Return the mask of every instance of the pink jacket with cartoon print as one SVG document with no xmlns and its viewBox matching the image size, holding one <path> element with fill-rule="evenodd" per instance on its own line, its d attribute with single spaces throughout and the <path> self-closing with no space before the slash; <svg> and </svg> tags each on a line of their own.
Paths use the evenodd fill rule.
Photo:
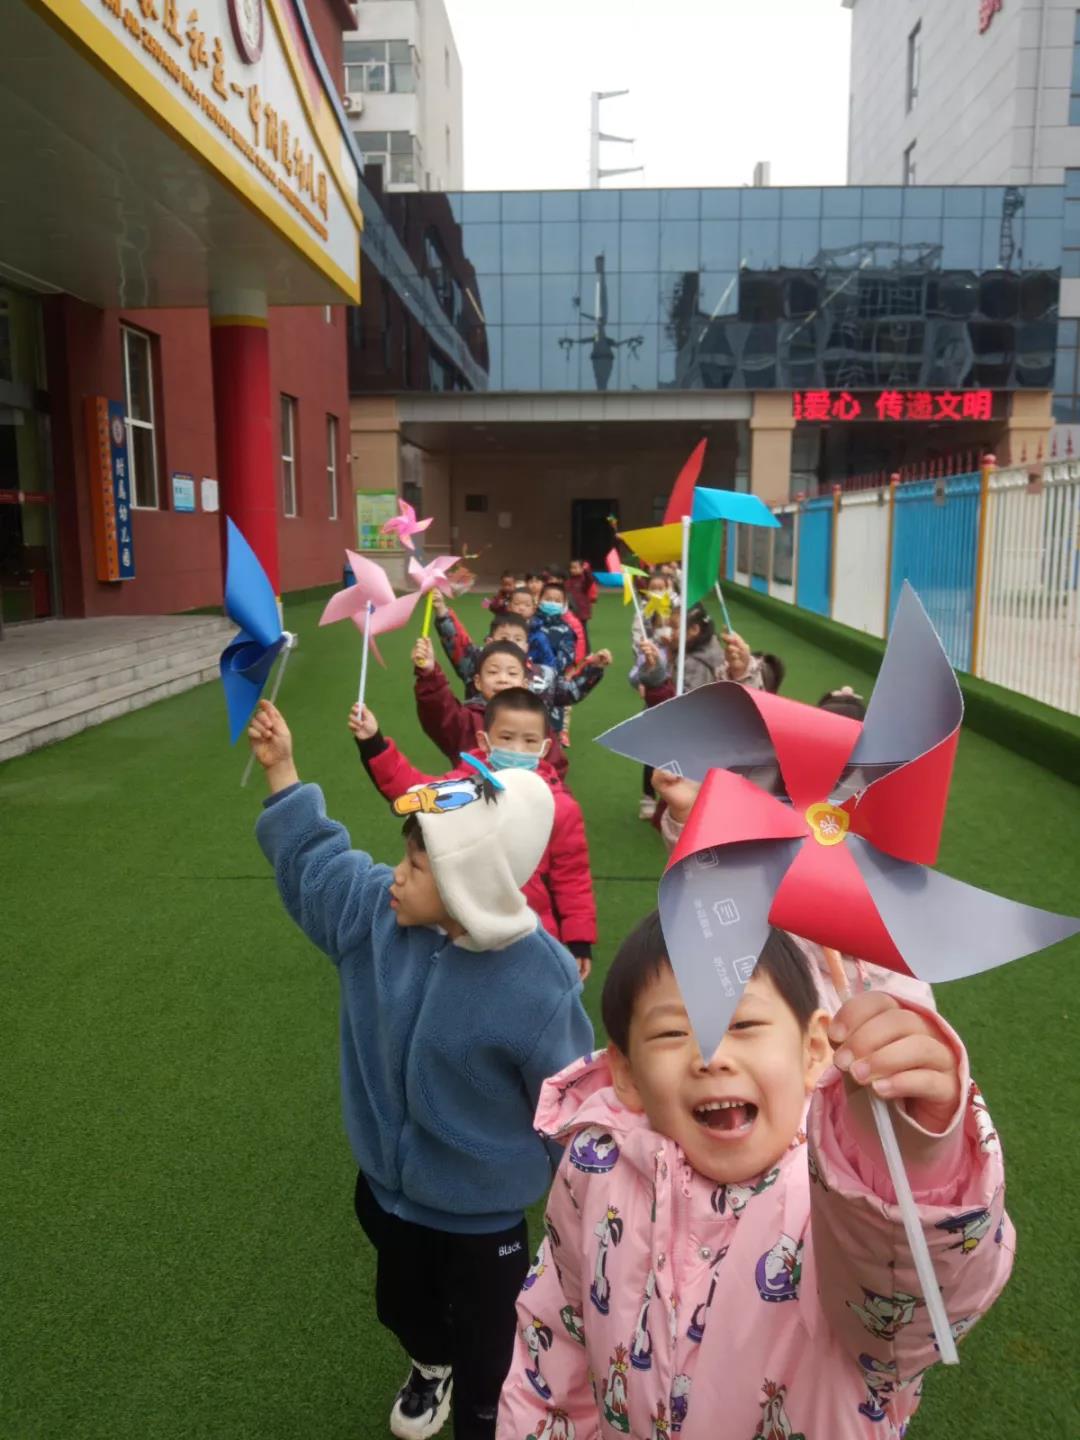
<svg viewBox="0 0 1080 1440">
<path fill-rule="evenodd" d="M 773 1170 L 746 1184 L 716 1185 L 685 1166 L 681 1151 L 617 1101 L 604 1051 L 546 1082 L 537 1114 L 538 1129 L 569 1144 L 548 1201 L 545 1238 L 518 1301 L 518 1339 L 499 1409 L 498 1440 L 607 1440 L 618 1435 L 664 1440 L 899 1440 L 920 1400 L 923 1373 L 938 1357 L 889 1179 L 856 1140 L 857 1117 L 838 1072 L 830 1069 L 811 1101 L 806 1127 Z M 1002 1156 L 986 1107 L 968 1077 L 965 1057 L 961 1075 L 964 1099 L 946 1137 L 925 1137 L 925 1154 L 907 1162 L 954 1333 L 965 1334 L 996 1298 L 1011 1271 L 1015 1236 L 1005 1212 Z M 939 1019 L 942 1031 L 963 1057 L 958 1037 Z"/>
</svg>

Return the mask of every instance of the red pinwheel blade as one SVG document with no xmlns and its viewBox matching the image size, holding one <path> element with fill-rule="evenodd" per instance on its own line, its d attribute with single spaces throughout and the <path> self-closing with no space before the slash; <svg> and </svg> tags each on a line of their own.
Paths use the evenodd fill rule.
<svg viewBox="0 0 1080 1440">
<path fill-rule="evenodd" d="M 813 804 L 828 800 L 859 737 L 860 724 L 846 717 L 766 692 L 740 687 L 759 711 L 773 743 L 786 791 L 794 806 L 800 813 Z M 714 759 L 714 764 L 725 762 Z M 724 748 L 722 739 L 718 748 Z"/>
<path fill-rule="evenodd" d="M 913 589 L 905 582 L 861 734 L 850 757 L 850 786 L 867 785 L 852 806 L 852 830 L 899 859 L 930 865 L 936 860 L 963 711 L 962 693 L 935 630 Z"/>
<path fill-rule="evenodd" d="M 749 780 L 725 770 L 714 769 L 709 772 L 669 863 L 669 869 L 692 857 L 720 846 L 777 840 L 803 840 L 809 833 L 805 820 L 789 807 L 763 791 Z"/>
<path fill-rule="evenodd" d="M 694 491 L 702 470 L 708 441 L 704 438 L 698 444 L 686 462 L 675 482 L 663 520 L 664 525 L 680 522 L 683 517 L 692 515 L 694 503 Z"/>
<path fill-rule="evenodd" d="M 850 850 L 850 840 L 828 847 L 809 839 L 802 847 L 780 884 L 768 917 L 778 928 L 904 974 L 912 974 L 884 923 Z"/>
</svg>

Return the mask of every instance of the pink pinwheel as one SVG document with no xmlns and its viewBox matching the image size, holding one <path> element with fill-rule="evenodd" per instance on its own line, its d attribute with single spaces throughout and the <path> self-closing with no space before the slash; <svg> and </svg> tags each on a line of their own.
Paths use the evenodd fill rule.
<svg viewBox="0 0 1080 1440">
<path fill-rule="evenodd" d="M 378 564 L 353 551 L 346 550 L 347 558 L 357 583 L 338 592 L 326 604 L 319 623 L 323 625 L 349 618 L 363 634 L 368 623 L 368 604 L 374 607 L 370 617 L 371 649 L 381 664 L 385 664 L 374 642 L 374 636 L 405 626 L 411 616 L 421 596 L 421 590 L 397 598 L 386 574 Z"/>
<path fill-rule="evenodd" d="M 459 563 L 460 556 L 438 556 L 426 565 L 421 566 L 415 558 L 409 560 L 408 574 L 418 588 L 419 596 L 437 590 L 445 596 L 453 596 L 453 585 L 446 573 Z"/>
<path fill-rule="evenodd" d="M 416 548 L 411 537 L 426 530 L 432 524 L 432 518 L 417 521 L 414 507 L 403 499 L 398 499 L 399 514 L 384 524 L 380 533 L 385 535 L 396 534 L 400 544 L 411 551 Z"/>
</svg>

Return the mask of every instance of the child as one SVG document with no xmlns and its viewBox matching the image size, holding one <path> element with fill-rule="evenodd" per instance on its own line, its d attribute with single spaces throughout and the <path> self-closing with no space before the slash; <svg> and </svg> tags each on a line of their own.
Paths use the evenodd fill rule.
<svg viewBox="0 0 1080 1440">
<path fill-rule="evenodd" d="M 538 573 L 534 572 L 527 572 L 524 578 L 524 586 L 532 596 L 537 605 L 540 600 L 544 584 L 544 577 Z"/>
<path fill-rule="evenodd" d="M 866 717 L 866 701 L 849 686 L 845 686 L 827 693 L 819 700 L 817 708 L 822 708 L 861 722 Z"/>
<path fill-rule="evenodd" d="M 579 620 L 568 615 L 564 583 L 558 579 L 552 579 L 544 584 L 538 608 L 538 618 L 555 654 L 555 669 L 561 674 L 583 660 L 585 655 L 584 634 Z"/>
<path fill-rule="evenodd" d="M 525 620 L 529 627 L 529 638 L 528 657 L 531 663 L 556 668 L 557 663 L 555 655 L 537 612 L 537 602 L 531 590 L 520 586 L 511 596 L 507 613 L 516 615 Z"/>
<path fill-rule="evenodd" d="M 418 717 L 423 731 L 452 764 L 456 764 L 462 752 L 476 749 L 484 723 L 484 710 L 488 701 L 501 690 L 527 686 L 527 661 L 519 646 L 505 641 L 492 642 L 483 650 L 475 678 L 476 694 L 467 702 L 460 701 L 451 690 L 445 674 L 435 660 L 433 647 L 429 638 L 421 637 L 415 644 L 412 654 L 415 678 L 414 687 Z M 568 761 L 555 733 L 549 729 L 551 744 L 547 759 L 561 779 L 565 779 Z"/>
<path fill-rule="evenodd" d="M 499 588 L 494 594 L 483 601 L 483 605 L 496 615 L 505 614 L 509 606 L 510 598 L 517 587 L 517 579 L 513 572 L 505 569 L 500 578 Z"/>
<path fill-rule="evenodd" d="M 588 627 L 599 592 L 599 586 L 588 563 L 580 559 L 571 559 L 569 567 L 569 574 L 567 582 L 567 596 L 569 602 L 580 619 L 585 630 L 586 648 L 588 648 Z"/>
<path fill-rule="evenodd" d="M 766 652 L 753 652 L 753 658 L 759 662 L 761 678 L 761 688 L 770 693 L 779 693 L 786 674 L 786 666 L 779 656 Z"/>
<path fill-rule="evenodd" d="M 732 680 L 757 689 L 762 688 L 761 663 L 753 657 L 745 641 L 735 632 L 725 632 L 721 638 L 717 636 L 713 620 L 702 604 L 695 604 L 687 613 L 686 659 L 685 664 L 685 691 L 689 692 L 717 681 Z M 673 629 L 678 636 L 679 616 L 677 609 L 672 618 Z"/>
<path fill-rule="evenodd" d="M 805 958 L 782 932 L 772 931 L 720 1048 L 706 1061 L 698 1052 L 654 912 L 623 943 L 605 983 L 602 1004 L 609 1049 L 572 1066 L 544 1086 L 537 1127 L 568 1146 L 547 1206 L 547 1232 L 518 1303 L 517 1351 L 501 1397 L 499 1434 L 506 1440 L 579 1434 L 660 1437 L 679 1431 L 684 1440 L 883 1440 L 901 1436 L 921 1397 L 920 1374 L 939 1358 L 868 1107 L 867 1086 L 894 1103 L 896 1128 L 954 1331 L 968 1330 L 1001 1292 L 1011 1269 L 1015 1233 L 1003 1209 L 1004 1178 L 1000 1152 L 957 1036 L 940 1018 L 878 992 L 857 995 L 830 1021 L 819 1005 Z"/>
<path fill-rule="evenodd" d="M 395 1334 L 410 1357 L 410 1373 L 392 1405 L 390 1431 L 401 1438 L 434 1435 L 445 1420 L 454 1384 L 456 1440 L 492 1440 L 499 1389 L 512 1351 L 514 1295 L 526 1271 L 524 1209 L 542 1195 L 550 1176 L 548 1156 L 531 1127 L 532 1100 L 546 1076 L 591 1040 L 576 967 L 564 949 L 537 925 L 520 892 L 547 847 L 554 810 L 552 791 L 535 775 L 505 773 L 498 792 L 479 781 L 432 788 L 410 808 L 404 857 L 393 870 L 352 849 L 345 829 L 326 817 L 320 788 L 299 782 L 289 731 L 279 710 L 263 699 L 249 728 L 253 752 L 266 773 L 271 794 L 255 830 L 289 915 L 338 968 L 340 977 L 342 1098 L 346 1129 L 357 1164 L 356 1215 L 378 1254 L 376 1305 L 380 1322 Z"/>
<path fill-rule="evenodd" d="M 563 943 L 577 961 L 583 982 L 591 970 L 592 945 L 596 942 L 596 910 L 582 810 L 546 759 L 550 746 L 547 711 L 541 698 L 525 689 L 501 690 L 487 703 L 477 749 L 469 752 L 496 773 L 514 767 L 535 770 L 550 788 L 555 799 L 555 816 L 550 843 L 534 873 L 523 887 L 525 899 L 548 932 Z M 372 712 L 354 705 L 348 721 L 369 776 L 383 795 L 392 802 L 410 789 L 433 782 L 413 766 L 392 741 L 383 736 Z M 442 779 L 462 779 L 477 774 L 464 760 Z"/>
</svg>

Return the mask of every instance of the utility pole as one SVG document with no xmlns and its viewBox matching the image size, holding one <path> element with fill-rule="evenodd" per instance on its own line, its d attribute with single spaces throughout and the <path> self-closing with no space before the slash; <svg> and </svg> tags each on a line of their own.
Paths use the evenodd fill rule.
<svg viewBox="0 0 1080 1440">
<path fill-rule="evenodd" d="M 599 189 L 601 180 L 610 176 L 641 172 L 645 167 L 639 166 L 605 169 L 600 168 L 600 142 L 634 144 L 633 138 L 621 137 L 604 133 L 600 128 L 600 103 L 604 100 L 629 94 L 628 89 L 611 92 L 591 92 L 589 189 Z"/>
</svg>

